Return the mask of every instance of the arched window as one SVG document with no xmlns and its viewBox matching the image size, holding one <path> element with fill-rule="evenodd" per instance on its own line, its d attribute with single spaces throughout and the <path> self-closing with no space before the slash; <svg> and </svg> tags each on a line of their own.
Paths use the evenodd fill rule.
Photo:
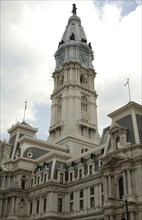
<svg viewBox="0 0 142 220">
<path fill-rule="evenodd" d="M 116 149 L 120 148 L 119 147 L 120 137 L 118 137 L 120 136 L 116 137 Z"/>
<path fill-rule="evenodd" d="M 22 176 L 21 185 L 22 189 L 25 189 L 26 180 L 25 175 Z"/>
<path fill-rule="evenodd" d="M 85 77 L 82 73 L 80 76 L 80 82 L 81 84 L 85 84 Z"/>
<path fill-rule="evenodd" d="M 60 97 L 57 102 L 57 113 L 60 114 L 62 110 L 62 98 Z"/>
<path fill-rule="evenodd" d="M 118 180 L 119 193 L 119 199 L 123 199 L 122 198 L 124 194 L 124 188 L 123 181 L 123 177 L 120 177 L 119 182 Z"/>
<path fill-rule="evenodd" d="M 81 99 L 81 111 L 86 112 L 88 111 L 88 101 L 86 96 L 82 96 Z"/>
</svg>

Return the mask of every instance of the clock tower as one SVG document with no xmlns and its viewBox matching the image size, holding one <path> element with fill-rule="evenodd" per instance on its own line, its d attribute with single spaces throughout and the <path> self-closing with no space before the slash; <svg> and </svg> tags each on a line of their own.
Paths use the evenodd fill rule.
<svg viewBox="0 0 142 220">
<path fill-rule="evenodd" d="M 77 10 L 76 6 L 74 3 L 73 6 L 72 15 L 69 19 L 64 33 L 62 37 L 57 50 L 55 54 L 56 65 L 55 70 L 53 73 L 54 85 L 54 90 L 51 96 L 52 101 L 51 118 L 51 125 L 50 125 L 48 142 L 67 146 L 71 153 L 75 155 L 93 148 L 99 145 L 99 139 L 97 120 L 97 110 L 96 101 L 97 95 L 96 93 L 94 81 L 96 74 L 92 64 L 93 58 L 93 53 L 91 45 L 92 44 L 87 42 L 87 38 L 83 28 L 81 24 L 81 21 L 76 12 Z"/>
</svg>

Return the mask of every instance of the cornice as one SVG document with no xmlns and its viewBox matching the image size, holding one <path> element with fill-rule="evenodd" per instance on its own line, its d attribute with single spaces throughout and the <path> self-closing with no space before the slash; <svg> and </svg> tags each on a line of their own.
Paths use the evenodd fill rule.
<svg viewBox="0 0 142 220">
<path fill-rule="evenodd" d="M 142 112 L 142 105 L 139 104 L 135 102 L 130 101 L 132 102 L 129 102 L 129 103 L 125 105 L 113 112 L 107 115 L 111 118 L 113 118 L 129 110 L 136 109 Z"/>
</svg>

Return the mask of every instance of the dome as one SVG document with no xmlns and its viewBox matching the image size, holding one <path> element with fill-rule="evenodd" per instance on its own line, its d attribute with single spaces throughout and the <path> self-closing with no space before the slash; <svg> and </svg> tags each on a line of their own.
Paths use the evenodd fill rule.
<svg viewBox="0 0 142 220">
<path fill-rule="evenodd" d="M 81 24 L 81 20 L 78 16 L 74 14 L 74 15 L 71 16 L 68 21 L 68 24 L 64 33 L 61 40 L 64 42 L 66 42 L 72 39 L 70 38 L 73 37 L 73 40 L 77 41 L 86 40 L 86 36 L 83 28 Z"/>
</svg>

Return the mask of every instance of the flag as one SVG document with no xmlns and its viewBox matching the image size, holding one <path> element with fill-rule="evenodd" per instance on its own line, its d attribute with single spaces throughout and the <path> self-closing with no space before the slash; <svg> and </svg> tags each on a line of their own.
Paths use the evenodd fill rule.
<svg viewBox="0 0 142 220">
<path fill-rule="evenodd" d="M 125 86 L 129 83 L 129 79 L 127 79 L 127 81 L 124 86 Z"/>
</svg>

